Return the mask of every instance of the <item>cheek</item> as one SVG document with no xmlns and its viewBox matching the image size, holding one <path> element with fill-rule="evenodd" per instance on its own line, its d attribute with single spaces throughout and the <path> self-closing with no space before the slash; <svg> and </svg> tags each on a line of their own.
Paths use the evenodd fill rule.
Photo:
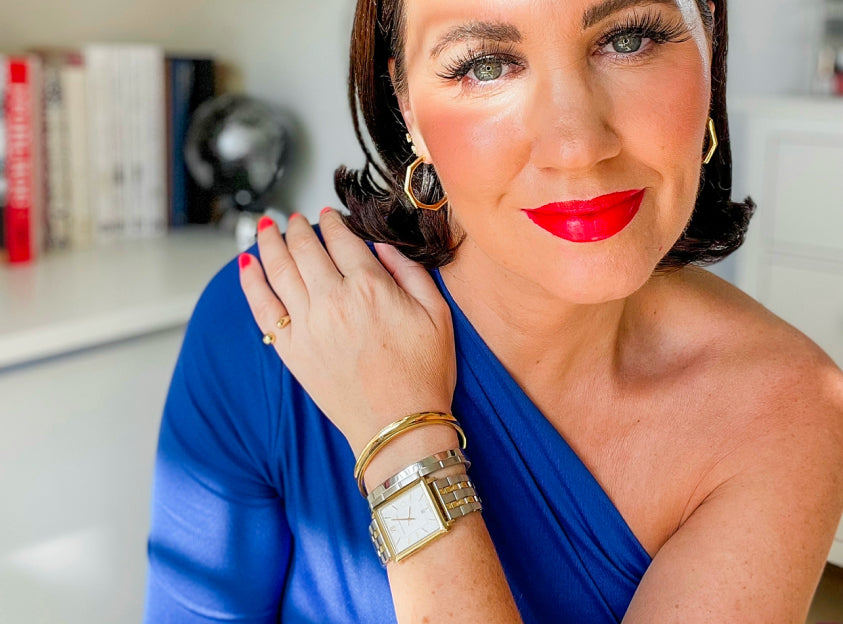
<svg viewBox="0 0 843 624">
<path fill-rule="evenodd" d="M 443 186 L 453 199 L 470 192 L 473 201 L 495 196 L 497 187 L 514 176 L 520 168 L 519 159 L 511 156 L 519 143 L 515 117 L 511 110 L 490 110 L 479 102 L 476 106 L 443 102 L 439 103 L 430 101 L 424 105 L 424 115 L 417 115 L 418 124 Z M 510 154 L 510 158 L 501 158 L 500 154 Z"/>
<path fill-rule="evenodd" d="M 705 75 L 705 69 L 699 57 L 692 57 L 683 62 L 678 62 L 653 75 L 654 80 L 639 85 L 639 102 L 645 102 L 644 106 L 635 106 L 636 113 L 635 138 L 629 137 L 638 147 L 637 151 L 663 163 L 661 169 L 667 164 L 680 168 L 690 167 L 698 171 L 697 154 L 701 156 L 710 102 L 710 87 Z"/>
</svg>

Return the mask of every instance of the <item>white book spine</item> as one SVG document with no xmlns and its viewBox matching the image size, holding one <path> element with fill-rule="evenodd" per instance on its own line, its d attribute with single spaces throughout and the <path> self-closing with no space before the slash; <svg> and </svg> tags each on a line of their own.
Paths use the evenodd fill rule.
<svg viewBox="0 0 843 624">
<path fill-rule="evenodd" d="M 166 144 L 165 59 L 163 50 L 154 46 L 150 46 L 145 49 L 142 76 L 143 94 L 140 99 L 144 103 L 142 125 L 144 132 L 143 164 L 145 224 L 145 234 L 151 238 L 166 234 L 168 214 L 166 178 Z"/>
<path fill-rule="evenodd" d="M 76 250 L 91 246 L 93 230 L 91 210 L 88 191 L 88 138 L 87 71 L 83 63 L 66 65 L 62 68 L 61 75 L 67 123 L 67 146 L 69 207 L 71 229 L 70 234 L 70 246 Z"/>
<path fill-rule="evenodd" d="M 32 170 L 31 174 L 32 186 L 32 200 L 31 204 L 32 224 L 32 240 L 36 256 L 42 253 L 46 247 L 46 232 L 45 181 L 44 177 L 45 161 L 44 126 L 42 122 L 44 118 L 43 83 L 43 66 L 40 58 L 34 55 L 27 55 L 30 79 L 32 138 Z"/>
<path fill-rule="evenodd" d="M 121 204 L 125 219 L 125 237 L 132 239 L 136 239 L 141 237 L 143 233 L 142 215 L 135 191 L 133 176 L 137 151 L 134 135 L 135 118 L 138 102 L 133 96 L 136 68 L 137 46 L 122 46 L 119 51 L 119 70 L 118 85 L 120 106 L 119 131 L 121 135 L 120 153 L 121 169 L 121 179 L 123 183 Z"/>
<path fill-rule="evenodd" d="M 126 73 L 132 78 L 128 82 L 128 88 L 126 96 L 129 100 L 126 110 L 126 122 L 127 140 L 130 145 L 127 176 L 130 209 L 133 220 L 133 228 L 136 236 L 141 237 L 145 235 L 145 211 L 143 203 L 142 187 L 143 129 L 140 122 L 143 104 L 140 100 L 141 90 L 139 84 L 138 75 L 143 63 L 143 48 L 134 45 L 130 50 L 129 59 L 130 70 Z"/>
<path fill-rule="evenodd" d="M 46 154 L 47 192 L 46 203 L 47 217 L 48 249 L 66 249 L 70 242 L 70 219 L 67 194 L 68 165 L 67 156 L 67 129 L 65 101 L 61 80 L 61 62 L 57 59 L 51 59 L 44 68 L 44 102 Z"/>
<path fill-rule="evenodd" d="M 89 193 L 91 211 L 93 243 L 99 243 L 106 237 L 104 233 L 107 229 L 104 225 L 108 216 L 108 205 L 111 201 L 111 179 L 108 154 L 110 150 L 106 107 L 108 74 L 107 69 L 107 53 L 103 45 L 90 45 L 85 48 L 85 63 L 87 70 L 87 98 L 88 104 L 87 117 L 89 133 L 88 151 Z"/>
<path fill-rule="evenodd" d="M 109 217 L 107 222 L 113 230 L 108 232 L 108 239 L 113 240 L 120 240 L 126 237 L 128 221 L 126 211 L 125 188 L 125 166 L 124 139 L 122 128 L 125 123 L 123 118 L 122 83 L 123 50 L 117 45 L 108 46 L 109 98 L 107 103 L 111 143 L 110 156 L 110 165 L 112 185 L 112 200 L 109 206 Z"/>
</svg>

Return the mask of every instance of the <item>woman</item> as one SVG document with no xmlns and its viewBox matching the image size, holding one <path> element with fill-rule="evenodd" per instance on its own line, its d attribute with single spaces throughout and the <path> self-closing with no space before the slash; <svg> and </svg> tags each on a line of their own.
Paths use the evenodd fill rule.
<svg viewBox="0 0 843 624">
<path fill-rule="evenodd" d="M 147 621 L 342 622 L 727 622 L 803 622 L 843 507 L 843 375 L 814 344 L 728 284 L 692 265 L 722 258 L 739 246 L 753 205 L 730 202 L 731 168 L 725 100 L 726 0 L 704 4 L 696 0 L 382 0 L 358 2 L 352 45 L 351 107 L 359 106 L 383 166 L 370 163 L 360 175 L 341 168 L 336 184 L 351 213 L 346 219 L 328 208 L 320 216 L 321 236 L 301 217 L 291 218 L 285 237 L 262 220 L 256 255 L 246 254 L 215 277 L 196 309 L 177 365 L 162 425 L 155 484 Z M 460 496 L 446 530 L 420 527 L 425 487 Z M 465 431 L 471 468 L 458 449 Z M 394 476 L 395 488 L 376 487 Z"/>
</svg>

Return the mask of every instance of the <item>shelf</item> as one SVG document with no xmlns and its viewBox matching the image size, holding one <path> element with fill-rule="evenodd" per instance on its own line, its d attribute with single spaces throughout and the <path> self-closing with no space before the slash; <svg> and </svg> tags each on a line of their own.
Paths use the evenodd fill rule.
<svg viewBox="0 0 843 624">
<path fill-rule="evenodd" d="M 191 226 L 175 230 L 160 239 L 122 242 L 118 244 L 79 251 L 53 252 L 28 265 L 0 265 L 0 369 L 23 364 L 73 351 L 180 326 L 186 323 L 203 288 L 218 270 L 238 253 L 233 234 L 222 232 L 212 226 Z"/>
</svg>

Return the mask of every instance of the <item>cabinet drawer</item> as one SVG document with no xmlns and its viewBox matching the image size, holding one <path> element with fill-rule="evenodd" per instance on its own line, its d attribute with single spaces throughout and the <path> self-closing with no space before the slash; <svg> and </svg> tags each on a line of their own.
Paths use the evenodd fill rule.
<svg viewBox="0 0 843 624">
<path fill-rule="evenodd" d="M 778 262 L 771 262 L 767 268 L 768 274 L 761 292 L 760 300 L 773 312 L 802 331 L 813 340 L 834 359 L 839 366 L 843 366 L 843 265 L 837 274 L 823 265 L 825 271 L 809 266 L 788 265 Z"/>
<path fill-rule="evenodd" d="M 813 248 L 838 251 L 843 257 L 843 135 L 825 135 L 804 133 L 778 134 L 770 138 L 766 185 L 770 190 L 768 205 L 760 207 L 766 213 L 764 232 L 768 242 L 775 246 Z"/>
</svg>

